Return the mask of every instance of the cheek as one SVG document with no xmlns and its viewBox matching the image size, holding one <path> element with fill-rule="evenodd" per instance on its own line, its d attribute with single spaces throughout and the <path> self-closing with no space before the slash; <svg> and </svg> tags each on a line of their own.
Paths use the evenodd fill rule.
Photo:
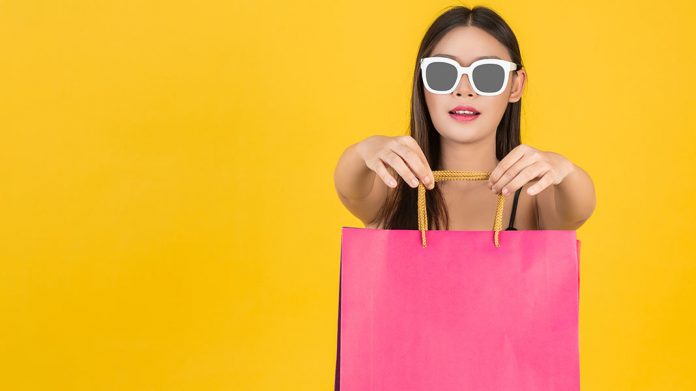
<svg viewBox="0 0 696 391">
<path fill-rule="evenodd" d="M 495 117 L 499 119 L 505 111 L 508 105 L 509 94 L 502 94 L 491 98 L 495 98 L 490 100 L 490 104 L 487 105 L 489 113 Z"/>
<path fill-rule="evenodd" d="M 428 109 L 430 115 L 433 119 L 442 117 L 443 109 L 446 114 L 446 96 L 442 96 L 434 94 L 427 92 L 425 98 Z"/>
</svg>

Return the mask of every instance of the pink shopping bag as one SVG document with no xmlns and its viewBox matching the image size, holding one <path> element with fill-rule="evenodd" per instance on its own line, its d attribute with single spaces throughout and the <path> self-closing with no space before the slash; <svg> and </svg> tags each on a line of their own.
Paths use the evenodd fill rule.
<svg viewBox="0 0 696 391">
<path fill-rule="evenodd" d="M 579 259 L 580 243 L 574 230 L 533 230 L 501 231 L 502 199 L 500 195 L 494 230 L 488 231 L 427 230 L 427 216 L 424 210 L 425 187 L 419 187 L 419 230 L 390 230 L 343 227 L 341 246 L 338 331 L 335 389 L 340 391 L 501 390 L 535 391 L 548 390 L 579 390 L 578 310 L 579 306 Z M 477 177 L 466 171 L 435 171 L 436 180 L 467 179 L 487 179 L 486 175 Z"/>
</svg>

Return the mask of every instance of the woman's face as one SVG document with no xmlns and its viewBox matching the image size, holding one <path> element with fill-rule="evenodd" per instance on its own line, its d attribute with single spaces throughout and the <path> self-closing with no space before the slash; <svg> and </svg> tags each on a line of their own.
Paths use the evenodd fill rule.
<svg viewBox="0 0 696 391">
<path fill-rule="evenodd" d="M 466 74 L 462 76 L 455 90 L 448 94 L 434 94 L 424 88 L 425 98 L 429 113 L 435 128 L 442 137 L 457 142 L 470 142 L 490 137 L 492 132 L 494 138 L 498 125 L 509 103 L 520 100 L 526 76 L 523 70 L 510 71 L 508 82 L 501 94 L 494 96 L 479 96 L 472 87 Z M 480 28 L 470 26 L 453 28 L 436 44 L 430 56 L 443 55 L 452 56 L 462 67 L 467 67 L 479 57 L 488 56 L 495 56 L 508 61 L 512 61 L 505 46 L 500 43 L 492 36 Z M 459 121 L 451 116 L 449 112 L 458 106 L 471 106 L 481 113 L 476 118 L 470 121 Z"/>
</svg>

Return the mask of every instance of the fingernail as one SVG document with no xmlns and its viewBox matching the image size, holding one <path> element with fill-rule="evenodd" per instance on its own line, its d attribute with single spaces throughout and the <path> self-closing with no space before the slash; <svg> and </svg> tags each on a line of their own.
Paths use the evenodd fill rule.
<svg viewBox="0 0 696 391">
<path fill-rule="evenodd" d="M 396 182 L 393 180 L 389 180 L 389 185 L 393 187 L 396 186 Z"/>
<path fill-rule="evenodd" d="M 418 186 L 419 183 L 417 179 L 413 178 L 411 182 L 412 186 Z"/>
<path fill-rule="evenodd" d="M 502 193 L 503 195 L 507 195 L 508 191 L 508 190 L 507 188 L 503 188 Z"/>
</svg>

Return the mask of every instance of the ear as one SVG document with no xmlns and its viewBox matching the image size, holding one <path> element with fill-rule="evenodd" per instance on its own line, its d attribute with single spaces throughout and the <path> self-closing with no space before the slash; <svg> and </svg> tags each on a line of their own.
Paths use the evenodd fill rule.
<svg viewBox="0 0 696 391">
<path fill-rule="evenodd" d="M 526 73 L 524 69 L 520 69 L 515 71 L 511 76 L 510 83 L 512 84 L 510 97 L 509 98 L 509 103 L 514 103 L 520 100 L 522 95 L 526 80 Z"/>
</svg>

